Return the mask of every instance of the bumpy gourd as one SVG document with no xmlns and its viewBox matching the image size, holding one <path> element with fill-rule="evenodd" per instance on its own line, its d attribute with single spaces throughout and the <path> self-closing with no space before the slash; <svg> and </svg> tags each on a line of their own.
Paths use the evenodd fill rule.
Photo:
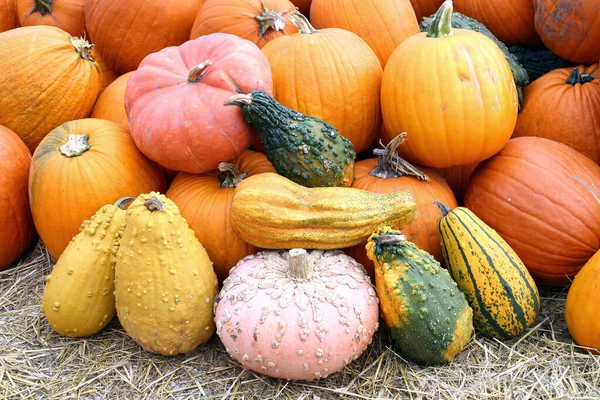
<svg viewBox="0 0 600 400">
<path fill-rule="evenodd" d="M 60 335 L 72 337 L 84 337 L 98 332 L 110 322 L 116 313 L 114 290 L 114 276 L 116 259 L 125 213 L 125 205 L 135 199 L 131 198 L 123 198 L 113 205 L 106 205 L 100 208 L 91 219 L 84 221 L 80 227 L 80 232 L 73 238 L 59 258 L 47 278 L 42 299 L 42 310 L 51 326 Z"/>
<path fill-rule="evenodd" d="M 453 278 L 457 283 L 459 288 L 465 295 L 473 310 L 475 327 L 479 332 L 491 338 L 508 339 L 520 334 L 535 322 L 540 304 L 539 296 L 535 282 L 518 256 L 497 232 L 487 225 L 468 209 L 460 206 L 452 210 L 438 202 L 444 216 L 438 220 L 438 228 L 442 241 L 442 251 L 447 266 Z"/>
<path fill-rule="evenodd" d="M 218 289 L 216 276 L 206 251 L 194 234 L 174 203 L 163 195 L 153 192 L 141 195 L 129 207 L 125 220 L 126 226 L 123 232 L 117 259 L 115 282 L 116 307 L 120 322 L 130 337 L 148 351 L 164 355 L 170 355 L 189 352 L 208 340 L 215 331 L 213 304 Z"/>
<path fill-rule="evenodd" d="M 399 231 L 384 227 L 370 237 L 367 246 L 368 257 L 375 263 L 376 292 L 380 301 L 381 314 L 403 356 L 419 364 L 439 364 L 449 362 L 462 350 L 469 340 L 473 331 L 473 317 L 472 310 L 464 296 L 450 276 L 430 254 L 417 248 L 413 243 L 406 241 L 406 237 Z"/>
<path fill-rule="evenodd" d="M 416 217 L 416 205 L 412 194 L 407 191 L 397 191 L 387 194 L 380 194 L 354 188 L 334 187 L 307 188 L 275 173 L 262 173 L 243 180 L 235 189 L 230 214 L 230 221 L 234 229 L 244 241 L 260 248 L 277 249 L 305 248 L 310 249 L 340 249 L 352 246 L 365 241 L 371 233 L 381 225 L 403 225 L 412 222 Z"/>
<path fill-rule="evenodd" d="M 352 142 L 346 138 L 332 125 L 316 117 L 306 115 L 282 105 L 262 90 L 254 90 L 249 94 L 232 95 L 224 104 L 240 106 L 245 119 L 256 129 L 264 146 L 264 152 L 278 173 L 306 187 L 350 186 L 354 178 L 354 160 L 356 156 Z"/>
</svg>

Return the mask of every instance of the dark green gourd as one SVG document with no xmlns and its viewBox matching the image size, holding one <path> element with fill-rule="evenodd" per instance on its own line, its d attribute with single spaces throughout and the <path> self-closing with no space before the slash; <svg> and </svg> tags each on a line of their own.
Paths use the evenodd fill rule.
<svg viewBox="0 0 600 400">
<path fill-rule="evenodd" d="M 313 116 L 308 116 L 282 105 L 262 90 L 254 90 L 249 94 L 232 95 L 224 104 L 240 106 L 245 118 L 257 131 L 264 146 L 264 152 L 279 174 L 303 186 L 310 187 L 350 186 L 354 178 L 354 160 L 356 156 L 353 144 L 341 134 L 333 125 Z"/>
</svg>

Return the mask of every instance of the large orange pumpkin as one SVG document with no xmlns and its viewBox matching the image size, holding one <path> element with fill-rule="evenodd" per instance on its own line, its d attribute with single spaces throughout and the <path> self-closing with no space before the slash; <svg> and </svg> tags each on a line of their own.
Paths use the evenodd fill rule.
<svg viewBox="0 0 600 400">
<path fill-rule="evenodd" d="M 2 63 L 0 70 L 0 123 L 17 133 L 32 152 L 45 135 L 64 122 L 89 116 L 101 88 L 101 74 L 100 67 L 89 54 L 90 44 L 81 39 L 74 38 L 59 28 L 50 26 L 34 26 L 17 28 L 0 34 L 0 59 Z"/>
<path fill-rule="evenodd" d="M 29 199 L 35 225 L 40 237 L 53 257 L 58 258 L 69 242 L 77 233 L 82 222 L 92 216 L 103 205 L 113 203 L 121 197 L 135 197 L 140 193 L 155 191 L 165 192 L 166 188 L 164 177 L 158 166 L 146 158 L 136 147 L 127 130 L 117 124 L 110 121 L 92 118 L 67 122 L 54 130 L 40 143 L 33 156 L 29 179 Z"/>
<path fill-rule="evenodd" d="M 464 204 L 486 223 L 498 232 L 515 251 L 533 276 L 545 284 L 557 285 L 566 284 L 596 252 L 600 245 L 600 167 L 588 158 L 566 145 L 543 138 L 529 137 L 514 138 L 496 155 L 478 166 L 472 176 L 464 198 Z"/>
<path fill-rule="evenodd" d="M 27 186 L 31 154 L 28 149 L 19 137 L 6 127 L 0 126 L 0 210 L 2 210 L 2 222 L 0 226 L 0 270 L 4 269 L 11 263 L 17 261 L 28 248 L 34 235 L 34 227 L 29 207 Z"/>
<path fill-rule="evenodd" d="M 96 118 L 109 120 L 119 124 L 129 130 L 129 123 L 125 109 L 125 93 L 127 84 L 133 72 L 133 71 L 121 76 L 109 85 L 101 94 L 98 98 L 91 114 L 91 118 Z"/>
<path fill-rule="evenodd" d="M 534 0 L 535 12 L 535 27 L 545 45 L 555 54 L 571 62 L 586 65 L 597 63 L 600 57 L 600 2 L 596 0 Z"/>
<path fill-rule="evenodd" d="M 233 34 L 253 42 L 260 48 L 273 39 L 282 35 L 291 34 L 298 31 L 294 24 L 287 18 L 295 10 L 295 6 L 288 0 L 205 0 L 197 15 L 189 38 L 194 39 L 203 35 L 219 32 Z"/>
<path fill-rule="evenodd" d="M 207 250 L 220 283 L 227 277 L 230 269 L 240 260 L 247 255 L 255 253 L 258 249 L 244 242 L 235 232 L 229 221 L 229 212 L 235 188 L 245 177 L 267 172 L 276 172 L 264 154 L 248 150 L 228 163 L 222 163 L 220 167 L 222 171 L 215 170 L 201 175 L 195 175 L 183 172 L 177 175 L 166 194 L 178 207 L 182 215 L 195 232 L 198 239 Z"/>
<path fill-rule="evenodd" d="M 419 33 L 409 38 L 397 47 L 384 70 L 381 92 L 383 119 L 386 126 L 385 132 L 406 132 L 409 139 L 400 151 L 406 159 L 417 164 L 437 168 L 442 168 L 479 162 L 492 156 L 504 146 L 513 132 L 518 112 L 518 95 L 510 68 L 503 54 L 494 42 L 480 33 L 465 29 L 451 29 L 452 2 L 448 0 L 441 7 L 432 23 L 429 33 Z M 383 137 L 384 141 L 392 139 Z"/>
<path fill-rule="evenodd" d="M 120 75 L 136 69 L 143 58 L 166 47 L 179 45 L 188 40 L 195 17 L 203 0 L 126 0 L 86 0 L 84 9 L 86 26 L 91 40 L 106 63 Z"/>
<path fill-rule="evenodd" d="M 522 110 L 519 114 L 513 137 L 528 136 L 544 137 L 564 143 L 587 156 L 597 163 L 600 163 L 600 80 L 598 63 L 590 67 L 580 66 L 574 69 L 568 68 L 556 69 L 539 78 L 526 87 L 523 92 L 524 98 Z"/>
<path fill-rule="evenodd" d="M 420 32 L 415 13 L 409 0 L 313 0 L 310 12 L 310 22 L 317 29 L 334 27 L 348 30 L 363 38 L 376 53 L 383 68 L 396 47 L 408 37 Z"/>
<path fill-rule="evenodd" d="M 410 0 L 416 15 L 417 20 L 420 24 L 424 17 L 429 17 L 435 13 L 442 4 L 444 0 Z"/>
<path fill-rule="evenodd" d="M 19 26 L 16 4 L 16 0 L 0 0 L 0 32 L 2 32 L 13 29 Z"/>
<path fill-rule="evenodd" d="M 46 25 L 55 26 L 60 28 L 73 36 L 84 37 L 86 33 L 84 14 L 83 12 L 85 0 L 17 0 L 17 5 L 18 15 L 21 26 Z"/>
<path fill-rule="evenodd" d="M 354 33 L 338 28 L 314 29 L 300 13 L 292 16 L 300 31 L 298 34 L 282 36 L 270 42 L 261 49 L 269 61 L 273 75 L 273 86 L 274 98 L 285 106 L 305 114 L 317 117 L 335 126 L 341 134 L 351 141 L 357 154 L 366 149 L 374 140 L 380 129 L 381 124 L 380 107 L 380 91 L 382 68 L 376 55 L 366 42 Z"/>
</svg>

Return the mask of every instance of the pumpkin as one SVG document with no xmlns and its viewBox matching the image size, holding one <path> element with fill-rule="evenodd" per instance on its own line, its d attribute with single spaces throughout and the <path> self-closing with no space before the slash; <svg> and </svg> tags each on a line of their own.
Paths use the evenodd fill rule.
<svg viewBox="0 0 600 400">
<path fill-rule="evenodd" d="M 19 20 L 21 26 L 46 25 L 55 26 L 60 28 L 73 36 L 80 37 L 85 37 L 86 33 L 84 14 L 84 6 L 85 0 L 16 0 Z"/>
<path fill-rule="evenodd" d="M 392 224 L 403 225 L 412 222 L 416 216 L 416 205 L 411 192 L 397 191 L 387 194 L 379 194 L 359 189 L 344 187 L 327 187 L 307 188 L 275 173 L 264 173 L 244 179 L 235 189 L 230 212 L 230 221 L 234 229 L 243 240 L 257 247 L 272 249 L 306 248 L 311 249 L 340 249 L 362 243 L 381 224 Z"/>
<path fill-rule="evenodd" d="M 502 52 L 490 39 L 479 33 L 466 29 L 451 29 L 452 2 L 448 0 L 442 5 L 435 18 L 428 33 L 419 33 L 409 38 L 399 45 L 390 58 L 384 72 L 381 91 L 382 111 L 387 133 L 406 132 L 410 140 L 402 147 L 401 154 L 406 160 L 426 167 L 444 168 L 478 162 L 490 157 L 500 150 L 509 139 L 515 126 L 518 110 L 518 97 L 516 87 L 508 64 Z M 383 137 L 385 143 L 392 138 Z"/>
<path fill-rule="evenodd" d="M 600 252 L 596 252 L 577 274 L 569 289 L 566 301 L 565 317 L 568 330 L 574 341 L 579 345 L 592 349 L 596 354 L 600 354 L 600 309 L 598 305 L 600 302 Z"/>
<path fill-rule="evenodd" d="M 354 178 L 354 159 L 356 155 L 352 143 L 337 131 L 335 127 L 318 118 L 305 115 L 282 105 L 262 90 L 255 90 L 248 94 L 240 94 L 231 96 L 224 105 L 236 105 L 242 108 L 243 116 L 257 131 L 264 146 L 263 151 L 278 173 L 303 186 L 310 187 L 350 186 Z"/>
<path fill-rule="evenodd" d="M 101 73 L 100 68 L 90 55 L 91 44 L 82 39 L 75 38 L 58 28 L 49 26 L 34 26 L 14 29 L 0 34 L 0 59 L 3 65 L 0 71 L 0 123 L 17 133 L 32 152 L 45 135 L 64 122 L 89 116 L 101 88 Z"/>
<path fill-rule="evenodd" d="M 155 192 L 141 194 L 130 206 L 127 212 L 115 269 L 115 293 L 117 314 L 121 324 L 129 336 L 147 351 L 163 355 L 170 355 L 189 352 L 208 340 L 215 331 L 213 303 L 218 291 L 218 283 L 207 253 L 172 201 Z"/>
<path fill-rule="evenodd" d="M 119 77 L 108 86 L 104 90 L 97 99 L 91 114 L 91 118 L 96 118 L 109 120 L 114 122 L 129 130 L 129 121 L 125 109 L 125 93 L 127 84 L 133 72 L 129 72 Z"/>
<path fill-rule="evenodd" d="M 116 257 L 120 242 L 121 231 L 124 220 L 126 204 L 134 200 L 133 198 L 123 198 L 112 204 L 103 205 L 90 219 L 84 221 L 80 227 L 79 232 L 68 245 L 52 269 L 51 274 L 47 276 L 43 294 L 41 308 L 53 330 L 63 336 L 76 337 L 85 337 L 99 332 L 112 320 L 116 313 L 114 290 L 114 281 Z"/>
<path fill-rule="evenodd" d="M 443 3 L 444 0 L 410 0 L 416 15 L 417 20 L 419 23 L 424 19 L 422 18 L 428 17 L 434 14 L 439 8 Z"/>
<path fill-rule="evenodd" d="M 197 15 L 192 28 L 190 37 L 191 39 L 217 32 L 230 33 L 251 41 L 261 48 L 268 42 L 277 37 L 297 32 L 295 25 L 287 18 L 291 12 L 295 12 L 295 6 L 288 0 L 235 0 L 231 1 L 215 0 L 205 0 Z"/>
<path fill-rule="evenodd" d="M 28 248 L 34 236 L 34 228 L 28 201 L 27 186 L 31 154 L 25 145 L 15 133 L 5 127 L 0 126 L 0 210 L 2 210 L 3 221 L 0 225 L 0 270 L 4 269 L 12 263 L 18 260 Z"/>
<path fill-rule="evenodd" d="M 100 55 L 97 51 L 93 51 L 92 56 L 99 66 L 102 72 L 102 91 L 104 91 L 110 84 L 116 80 L 119 76 L 112 68 L 108 66 L 100 56 Z"/>
<path fill-rule="evenodd" d="M 213 263 L 213 267 L 221 283 L 227 277 L 230 269 L 242 258 L 257 251 L 257 248 L 246 243 L 236 234 L 229 220 L 230 208 L 235 188 L 245 177 L 267 172 L 276 172 L 264 154 L 248 150 L 228 163 L 221 163 L 218 170 L 198 175 L 183 172 L 178 174 L 165 195 L 178 206 L 181 213 L 195 233 L 197 238 L 203 245 Z"/>
<path fill-rule="evenodd" d="M 378 325 L 378 300 L 367 274 L 361 265 L 340 251 L 329 251 L 294 249 L 287 251 L 264 251 L 245 257 L 232 270 L 215 302 L 215 320 L 219 337 L 230 355 L 246 368 L 268 376 L 291 380 L 311 380 L 325 377 L 338 371 L 360 356 L 371 342 Z"/>
<path fill-rule="evenodd" d="M 528 136 L 543 137 L 566 144 L 590 158 L 598 164 L 600 160 L 600 77 L 598 63 L 588 67 L 564 68 L 552 71 L 537 80 L 525 88 L 523 109 L 518 117 L 513 137 Z"/>
<path fill-rule="evenodd" d="M 299 12 L 306 16 L 309 16 L 312 0 L 290 0 L 298 9 Z"/>
<path fill-rule="evenodd" d="M 382 68 L 376 55 L 366 42 L 354 33 L 338 28 L 314 29 L 300 13 L 290 16 L 299 29 L 299 33 L 280 37 L 271 41 L 261 49 L 267 57 L 273 74 L 273 97 L 283 105 L 310 116 L 314 116 L 336 127 L 342 135 L 353 143 L 355 152 L 359 154 L 373 142 L 380 128 L 381 123 L 380 108 L 380 91 Z"/>
<path fill-rule="evenodd" d="M 158 167 L 139 152 L 126 129 L 110 121 L 98 119 L 84 119 L 65 123 L 49 133 L 34 153 L 29 176 L 29 199 L 35 225 L 40 236 L 52 257 L 58 258 L 71 240 L 78 232 L 81 223 L 96 212 L 102 206 L 113 202 L 122 197 L 135 195 L 152 190 L 166 191 L 166 186 L 163 175 Z"/>
<path fill-rule="evenodd" d="M 534 0 L 535 16 L 535 27 L 545 45 L 555 54 L 574 63 L 588 65 L 598 63 L 600 56 L 600 26 L 599 22 L 600 14 L 600 7 L 597 0 L 587 1 L 557 0 Z"/>
<path fill-rule="evenodd" d="M 377 55 L 382 66 L 384 68 L 393 50 L 407 38 L 419 32 L 419 28 L 415 13 L 409 0 L 313 0 L 310 12 L 310 20 L 312 25 L 318 29 L 336 27 L 353 32 L 365 40 Z"/>
<path fill-rule="evenodd" d="M 272 89 L 272 79 L 268 61 L 254 43 L 230 34 L 214 33 L 189 41 L 178 47 L 170 47 L 148 56 L 130 78 L 125 92 L 125 105 L 131 129 L 131 134 L 139 149 L 148 157 L 169 169 L 194 173 L 203 173 L 217 168 L 219 162 L 231 160 L 247 149 L 255 136 L 255 132 L 244 120 L 241 110 L 235 107 L 224 107 L 223 103 L 233 94 L 259 89 L 270 93 Z"/>
<path fill-rule="evenodd" d="M 464 205 L 472 211 L 484 222 L 498 232 L 524 263 L 531 274 L 543 284 L 558 285 L 566 284 L 594 254 L 600 245 L 600 167 L 582 154 L 563 144 L 543 138 L 529 137 L 520 137 L 511 140 L 497 155 L 479 165 L 472 176 L 464 198 Z"/>
<path fill-rule="evenodd" d="M 0 32 L 2 32 L 17 28 L 19 24 L 16 5 L 16 0 L 0 0 L 0 10 L 2 10 L 0 13 Z"/>
<path fill-rule="evenodd" d="M 539 310 L 540 300 L 536 285 L 523 263 L 514 251 L 497 232 L 488 226 L 469 210 L 463 207 L 450 208 L 444 204 L 437 202 L 443 215 L 437 223 L 442 242 L 443 255 L 450 274 L 466 297 L 473 310 L 475 328 L 485 336 L 502 340 L 518 336 L 535 322 Z"/>
<path fill-rule="evenodd" d="M 457 11 L 475 19 L 483 24 L 502 42 L 508 46 L 515 45 L 520 45 L 533 48 L 537 48 L 542 47 L 542 43 L 534 25 L 534 8 L 532 0 L 490 0 L 486 1 L 470 0 L 454 0 L 454 6 Z"/>
<path fill-rule="evenodd" d="M 456 201 L 460 206 L 463 202 L 464 194 L 468 186 L 471 176 L 478 164 L 478 163 L 457 166 L 440 169 L 436 169 L 437 172 L 443 176 L 455 196 Z"/>
<path fill-rule="evenodd" d="M 400 134 L 383 149 L 374 150 L 378 157 L 365 159 L 357 162 L 355 169 L 356 178 L 352 184 L 354 188 L 385 194 L 400 190 L 412 192 L 415 199 L 417 210 L 417 216 L 414 221 L 401 227 L 402 232 L 410 242 L 433 256 L 439 263 L 443 261 L 439 234 L 437 228 L 437 221 L 439 217 L 439 211 L 433 201 L 443 201 L 456 206 L 456 201 L 450 188 L 441 175 L 432 169 L 413 166 L 396 156 L 396 150 L 405 142 L 405 135 Z M 373 263 L 367 256 L 365 248 L 366 241 L 346 250 L 346 253 L 365 266 L 370 275 L 374 277 Z M 395 226 L 396 230 L 401 226 Z"/>
<path fill-rule="evenodd" d="M 375 267 L 376 292 L 380 302 L 381 314 L 401 355 L 414 362 L 427 365 L 448 363 L 466 346 L 473 332 L 473 313 L 464 296 L 448 273 L 431 255 L 415 246 L 399 231 L 386 226 L 370 236 L 367 245 L 367 252 Z"/>
<path fill-rule="evenodd" d="M 91 40 L 109 67 L 119 75 L 135 70 L 143 59 L 150 54 L 170 46 L 177 46 L 188 40 L 195 17 L 203 0 L 171 0 L 167 1 L 151 0 L 86 0 L 84 9 L 86 26 Z"/>
</svg>

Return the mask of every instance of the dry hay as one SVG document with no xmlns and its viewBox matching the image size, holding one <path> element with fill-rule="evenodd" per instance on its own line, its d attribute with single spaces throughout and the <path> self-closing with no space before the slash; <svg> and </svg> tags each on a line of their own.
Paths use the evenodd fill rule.
<svg viewBox="0 0 600 400">
<path fill-rule="evenodd" d="M 395 352 L 385 328 L 380 329 L 373 343 L 361 357 L 343 370 L 324 380 L 308 382 L 291 382 L 264 377 L 243 369 L 230 358 L 216 337 L 190 354 L 172 357 L 157 356 L 144 351 L 125 334 L 116 319 L 101 333 L 85 339 L 65 338 L 53 333 L 40 310 L 44 279 L 51 269 L 50 259 L 42 245 L 38 244 L 31 253 L 16 266 L 0 273 L 0 399 L 39 399 L 43 398 L 74 399 L 300 399 L 304 400 L 353 398 L 364 399 L 406 398 L 413 399 L 585 399 L 600 398 L 600 357 L 587 354 L 574 346 L 568 334 L 563 317 L 566 289 L 542 289 L 542 311 L 536 325 L 520 338 L 503 343 L 476 336 L 451 365 L 439 367 L 420 367 L 405 361 Z"/>
</svg>

